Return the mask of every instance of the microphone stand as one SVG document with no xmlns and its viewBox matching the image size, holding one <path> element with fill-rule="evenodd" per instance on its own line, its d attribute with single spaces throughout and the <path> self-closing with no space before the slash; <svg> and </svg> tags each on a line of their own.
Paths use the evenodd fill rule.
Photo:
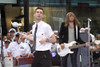
<svg viewBox="0 0 100 67">
<path fill-rule="evenodd" d="M 90 48 L 89 50 L 90 44 L 90 24 L 91 20 L 92 19 L 88 18 L 88 39 L 89 47 L 88 45 L 89 57 L 89 67 L 91 67 L 90 58 Z"/>
</svg>

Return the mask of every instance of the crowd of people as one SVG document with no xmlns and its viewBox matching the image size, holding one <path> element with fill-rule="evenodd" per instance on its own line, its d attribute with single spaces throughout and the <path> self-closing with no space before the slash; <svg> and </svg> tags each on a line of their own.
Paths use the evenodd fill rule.
<svg viewBox="0 0 100 67">
<path fill-rule="evenodd" d="M 30 42 L 29 43 L 27 39 L 27 43 L 26 43 L 24 38 L 21 38 L 18 32 L 15 32 L 17 31 L 13 28 L 11 28 L 7 34 L 8 35 L 4 35 L 3 38 L 3 56 L 6 57 L 13 57 L 17 58 L 30 56 L 28 55 L 31 53 L 30 50 L 29 44 Z M 0 51 L 1 53 L 1 49 Z M 0 46 L 1 46 L 1 45 L 0 44 Z"/>
<path fill-rule="evenodd" d="M 98 45 L 97 43 L 96 45 L 95 40 L 97 40 L 97 39 L 91 32 L 89 37 L 91 38 L 89 39 L 91 44 L 90 44 L 89 48 L 91 49 L 89 50 L 93 50 L 100 49 L 99 43 Z M 80 33 L 88 33 L 89 29 L 90 30 L 87 26 L 86 28 L 82 28 L 80 29 Z M 92 42 L 93 43 L 91 43 L 91 42 Z"/>
</svg>

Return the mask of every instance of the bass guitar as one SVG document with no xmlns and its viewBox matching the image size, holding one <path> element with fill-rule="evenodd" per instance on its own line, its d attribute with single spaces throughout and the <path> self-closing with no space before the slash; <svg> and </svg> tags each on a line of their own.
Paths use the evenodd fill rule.
<svg viewBox="0 0 100 67">
<path fill-rule="evenodd" d="M 57 44 L 57 52 L 60 57 L 63 57 L 70 53 L 70 54 L 75 52 L 71 51 L 71 49 L 78 48 L 84 46 L 85 46 L 85 44 L 75 45 L 74 44 L 78 43 L 75 41 L 73 41 L 69 43 L 64 43 L 65 47 L 64 49 L 61 49 L 61 45 Z"/>
</svg>

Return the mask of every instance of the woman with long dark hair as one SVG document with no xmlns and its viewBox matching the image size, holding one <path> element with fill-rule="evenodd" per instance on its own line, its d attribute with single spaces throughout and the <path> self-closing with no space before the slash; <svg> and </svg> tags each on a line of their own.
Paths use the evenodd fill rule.
<svg viewBox="0 0 100 67">
<path fill-rule="evenodd" d="M 59 37 L 59 42 L 61 46 L 62 49 L 66 48 L 65 47 L 64 43 L 69 43 L 73 41 L 75 41 L 79 43 L 85 43 L 80 39 L 79 35 L 80 37 L 79 32 L 81 26 L 79 20 L 78 20 L 73 12 L 68 12 L 66 15 L 65 23 L 64 21 L 61 25 L 60 31 L 59 34 L 60 39 Z M 71 63 L 72 67 L 77 67 L 77 55 L 78 49 L 76 48 L 77 49 L 73 49 L 71 50 L 75 52 L 71 54 L 68 54 L 66 56 L 62 57 L 61 63 L 62 61 L 62 67 L 68 67 L 68 61 L 67 63 L 68 59 L 67 61 L 69 55 L 70 55 L 71 59 Z M 78 44 L 77 43 L 77 45 L 78 45 Z"/>
</svg>

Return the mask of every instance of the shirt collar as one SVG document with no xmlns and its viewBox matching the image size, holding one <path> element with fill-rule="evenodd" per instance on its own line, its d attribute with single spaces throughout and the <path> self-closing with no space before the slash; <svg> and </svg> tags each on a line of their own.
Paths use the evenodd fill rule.
<svg viewBox="0 0 100 67">
<path fill-rule="evenodd" d="M 38 26 L 42 24 L 41 23 L 44 21 L 41 21 L 38 23 L 35 22 L 35 25 L 38 24 Z"/>
</svg>

